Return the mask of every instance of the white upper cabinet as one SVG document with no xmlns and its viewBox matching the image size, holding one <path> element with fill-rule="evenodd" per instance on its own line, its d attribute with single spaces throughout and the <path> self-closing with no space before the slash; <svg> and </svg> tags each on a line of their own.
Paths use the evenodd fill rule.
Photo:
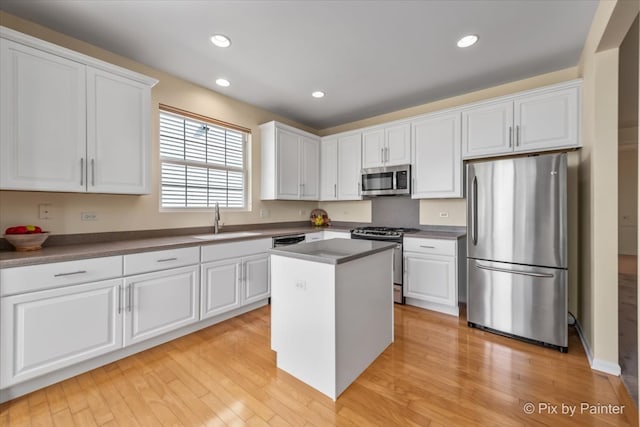
<svg viewBox="0 0 640 427">
<path fill-rule="evenodd" d="M 362 200 L 361 189 L 361 158 L 362 154 L 361 141 L 361 133 L 358 132 L 353 134 L 345 135 L 338 137 L 338 151 L 337 168 L 338 172 L 337 189 L 337 196 L 338 200 Z"/>
<path fill-rule="evenodd" d="M 385 139 L 386 145 L 385 150 L 384 165 L 387 166 L 409 164 L 411 160 L 410 127 L 410 123 L 404 123 L 395 126 L 385 127 Z"/>
<path fill-rule="evenodd" d="M 88 187 L 90 192 L 142 194 L 150 193 L 149 178 L 150 144 L 150 91 L 148 85 L 87 66 L 87 141 Z"/>
<path fill-rule="evenodd" d="M 144 194 L 149 192 L 150 134 L 150 91 L 156 80 L 0 26 L 0 89 L 3 95 L 0 104 L 0 162 L 0 189 L 46 191 Z"/>
<path fill-rule="evenodd" d="M 462 198 L 462 171 L 460 119 L 462 114 L 458 111 L 448 113 L 430 115 L 412 123 L 412 150 L 413 154 L 412 181 L 412 198 Z"/>
<path fill-rule="evenodd" d="M 384 151 L 385 144 L 384 143 L 384 129 L 380 128 L 362 133 L 362 168 L 378 167 L 383 165 Z"/>
<path fill-rule="evenodd" d="M 326 201 L 331 200 L 337 200 L 337 174 L 338 142 L 337 138 L 323 138 L 320 147 L 320 200 Z"/>
<path fill-rule="evenodd" d="M 262 170 L 261 193 L 261 200 L 318 200 L 320 195 L 320 139 L 313 135 L 280 123 L 273 121 L 261 125 Z"/>
<path fill-rule="evenodd" d="M 579 88 L 573 87 L 568 89 L 532 95 L 521 98 L 517 98 L 514 102 L 514 120 L 516 125 L 514 130 L 515 144 L 515 151 L 530 151 L 548 149 L 558 147 L 579 146 L 578 134 L 579 112 Z"/>
<path fill-rule="evenodd" d="M 300 192 L 300 198 L 304 200 L 318 200 L 320 196 L 320 142 L 319 138 L 311 138 L 303 136 L 301 139 L 300 172 L 299 170 L 301 187 Z"/>
<path fill-rule="evenodd" d="M 513 101 L 499 102 L 485 104 L 469 110 L 463 111 L 462 116 L 463 123 L 462 128 L 463 135 L 464 157 L 487 156 L 497 154 L 501 154 L 512 150 L 513 144 L 512 138 L 513 122 Z"/>
<path fill-rule="evenodd" d="M 300 161 L 300 137 L 296 134 L 283 129 L 275 129 L 276 140 L 277 164 L 277 198 L 284 199 L 299 199 L 300 182 L 298 174 L 300 169 L 299 159 Z M 263 150 L 267 147 L 263 143 Z M 262 183 L 264 189 L 266 183 Z"/>
<path fill-rule="evenodd" d="M 86 188 L 86 181 L 83 175 L 85 156 L 86 121 L 85 116 L 85 80 L 84 65 L 73 61 L 4 39 L 0 37 L 0 90 L 2 94 L 0 108 L 1 135 L 0 146 L 0 189 L 83 192 Z"/>
<path fill-rule="evenodd" d="M 579 132 L 580 120 L 580 82 L 572 82 L 529 92 L 498 101 L 482 103 L 464 110 L 462 114 L 462 126 L 463 158 L 472 158 L 523 152 L 533 152 L 554 149 L 571 148 L 580 146 Z"/>
<path fill-rule="evenodd" d="M 398 125 L 375 128 L 362 133 L 362 168 L 366 168 L 407 164 L 411 162 L 410 126 L 407 122 Z"/>
</svg>

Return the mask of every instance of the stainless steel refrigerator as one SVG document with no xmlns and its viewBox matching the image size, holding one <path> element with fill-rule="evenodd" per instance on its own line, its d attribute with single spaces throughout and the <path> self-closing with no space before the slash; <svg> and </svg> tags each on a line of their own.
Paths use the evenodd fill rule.
<svg viewBox="0 0 640 427">
<path fill-rule="evenodd" d="M 566 187 L 567 156 L 563 153 L 468 163 L 466 167 L 467 201 L 467 221 L 468 325 L 554 347 L 566 353 L 568 344 L 567 309 L 567 193 Z"/>
</svg>

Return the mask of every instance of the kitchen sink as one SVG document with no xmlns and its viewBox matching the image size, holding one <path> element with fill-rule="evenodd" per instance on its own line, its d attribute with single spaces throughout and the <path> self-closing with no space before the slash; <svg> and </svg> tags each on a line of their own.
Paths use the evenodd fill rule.
<svg viewBox="0 0 640 427">
<path fill-rule="evenodd" d="M 244 232 L 234 232 L 214 234 L 196 235 L 191 237 L 198 239 L 203 240 L 221 240 L 234 238 L 254 236 L 262 234 L 258 232 L 252 232 L 246 231 Z"/>
</svg>

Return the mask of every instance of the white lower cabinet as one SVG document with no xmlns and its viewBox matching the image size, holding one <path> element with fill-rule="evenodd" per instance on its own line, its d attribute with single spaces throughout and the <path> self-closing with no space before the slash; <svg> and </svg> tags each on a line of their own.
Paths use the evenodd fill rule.
<svg viewBox="0 0 640 427">
<path fill-rule="evenodd" d="M 0 304 L 0 343 L 2 350 L 0 361 L 0 389 L 118 349 L 122 347 L 123 336 L 120 294 L 122 279 L 109 280 L 3 297 Z"/>
<path fill-rule="evenodd" d="M 243 304 L 247 304 L 262 300 L 270 296 L 269 260 L 269 254 L 260 254 L 243 258 L 242 272 L 242 276 L 244 283 Z"/>
<path fill-rule="evenodd" d="M 407 304 L 413 305 L 457 316 L 459 312 L 458 305 L 459 297 L 465 295 L 464 291 L 459 294 L 459 287 L 464 286 L 466 282 L 465 278 L 463 253 L 464 241 L 408 237 L 404 238 L 404 295 Z"/>
<path fill-rule="evenodd" d="M 203 264 L 202 269 L 203 280 L 202 291 L 201 318 L 203 319 L 215 316 L 254 302 L 268 298 L 270 293 L 268 269 L 269 261 L 268 254 L 258 254 L 252 256 L 230 259 Z"/>
<path fill-rule="evenodd" d="M 202 288 L 201 318 L 204 319 L 232 310 L 241 306 L 240 289 L 240 277 L 241 259 L 230 259 L 228 260 L 207 263 L 202 265 L 202 275 L 203 279 Z"/>
<path fill-rule="evenodd" d="M 205 327 L 216 321 L 213 317 L 241 307 L 266 301 L 270 295 L 269 256 L 266 252 L 272 245 L 271 237 L 244 241 L 137 253 L 124 255 L 0 269 L 0 401 L 10 399 L 82 372 L 76 365 L 89 369 L 176 336 L 199 328 L 199 321 Z"/>
<path fill-rule="evenodd" d="M 269 258 L 266 252 L 272 245 L 271 239 L 257 239 L 254 240 L 212 245 L 202 247 L 202 264 L 201 268 L 202 284 L 201 319 L 205 319 L 219 315 L 252 303 L 267 299 L 270 295 L 269 270 Z"/>
<path fill-rule="evenodd" d="M 325 230 L 317 232 L 309 233 L 305 234 L 305 242 L 309 242 L 316 241 L 332 239 L 337 238 L 350 239 L 351 235 L 349 231 L 342 231 Z"/>
<path fill-rule="evenodd" d="M 138 275 L 125 278 L 125 310 L 124 315 L 125 321 L 124 346 L 151 338 L 199 321 L 199 307 L 200 285 L 198 265 L 185 267 Z"/>
<path fill-rule="evenodd" d="M 457 295 L 455 283 L 455 257 L 432 255 L 421 255 L 407 254 L 405 256 L 406 286 L 405 297 L 410 297 L 445 305 L 454 306 L 457 302 Z"/>
</svg>

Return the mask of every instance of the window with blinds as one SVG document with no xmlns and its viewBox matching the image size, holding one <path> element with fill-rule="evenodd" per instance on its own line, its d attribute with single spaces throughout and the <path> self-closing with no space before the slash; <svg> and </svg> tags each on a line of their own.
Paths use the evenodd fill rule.
<svg viewBox="0 0 640 427">
<path fill-rule="evenodd" d="M 246 149 L 248 133 L 222 125 L 192 117 L 163 110 L 161 105 L 160 116 L 161 201 L 161 208 L 212 208 L 217 201 L 220 207 L 233 208 L 244 208 L 246 204 Z"/>
</svg>

